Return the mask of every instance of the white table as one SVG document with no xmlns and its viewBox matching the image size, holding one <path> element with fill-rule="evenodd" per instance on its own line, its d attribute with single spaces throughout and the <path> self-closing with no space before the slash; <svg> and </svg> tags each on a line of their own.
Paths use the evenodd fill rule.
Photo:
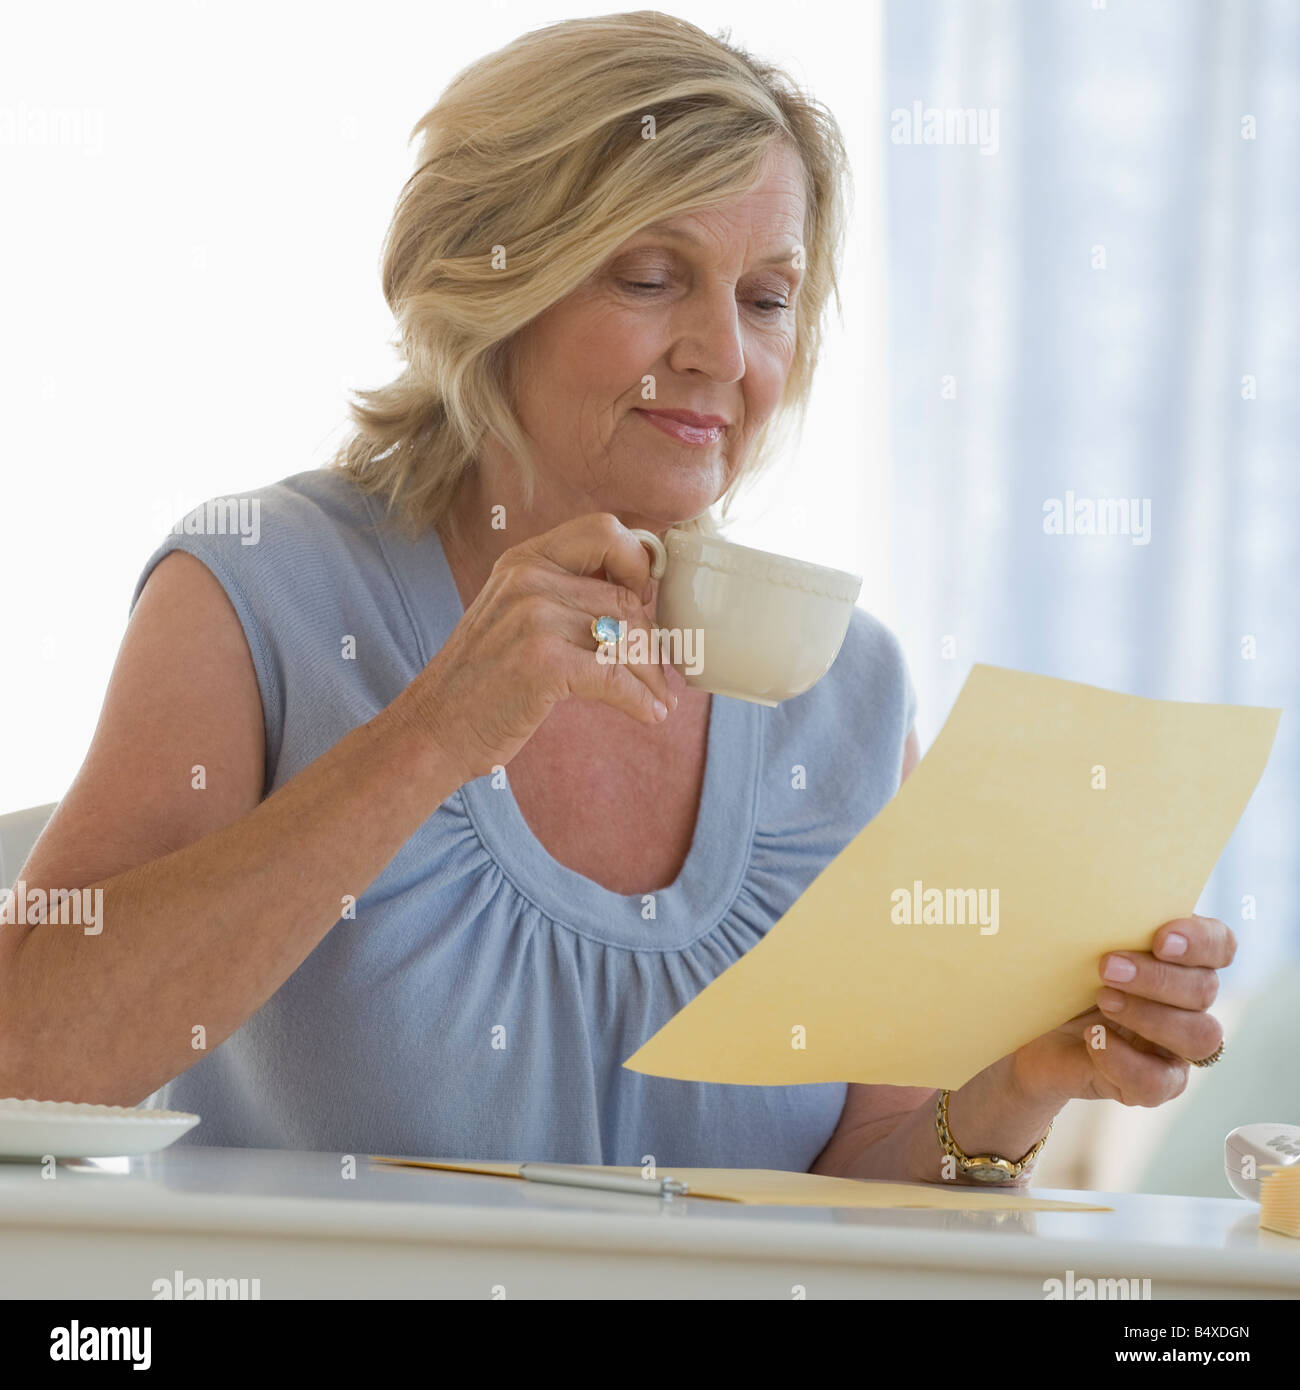
<svg viewBox="0 0 1300 1390">
<path fill-rule="evenodd" d="M 964 1212 L 748 1207 L 701 1198 L 659 1199 L 531 1184 L 511 1179 L 374 1165 L 358 1154 L 354 1179 L 343 1178 L 341 1155 L 211 1148 L 187 1145 L 137 1159 L 61 1163 L 50 1180 L 37 1165 L 0 1164 L 0 1297 L 154 1298 L 159 1278 L 257 1278 L 259 1297 L 480 1298 L 779 1298 L 886 1297 L 1043 1298 L 1047 1278 L 1150 1278 L 1153 1299 L 1197 1297 L 1300 1297 L 1300 1241 L 1257 1229 L 1257 1208 L 1238 1199 L 1037 1191 L 1032 1195 L 1100 1201 L 1116 1208 L 1109 1212 Z"/>
</svg>

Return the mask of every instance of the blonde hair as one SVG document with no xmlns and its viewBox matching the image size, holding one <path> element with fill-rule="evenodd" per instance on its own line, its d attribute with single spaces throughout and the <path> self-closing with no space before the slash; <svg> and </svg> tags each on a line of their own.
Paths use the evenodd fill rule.
<svg viewBox="0 0 1300 1390">
<path fill-rule="evenodd" d="M 462 71 L 411 131 L 423 137 L 415 170 L 403 188 L 384 242 L 381 287 L 398 326 L 404 369 L 390 385 L 354 392 L 348 408 L 356 429 L 331 461 L 415 532 L 449 522 L 452 499 L 487 436 L 497 439 L 520 467 L 526 497 L 531 498 L 536 466 L 513 404 L 511 340 L 527 324 L 585 281 L 626 239 L 648 223 L 741 196 L 756 184 L 773 141 L 792 145 L 806 170 L 805 274 L 795 304 L 796 350 L 779 407 L 755 434 L 740 474 L 722 500 L 724 514 L 740 481 L 753 476 L 772 456 L 791 421 L 802 424 L 822 337 L 822 313 L 836 285 L 850 175 L 839 129 L 830 111 L 800 91 L 784 72 L 678 18 L 650 10 L 559 22 L 528 33 Z M 717 519 L 709 513 L 682 523 L 686 529 L 716 531 Z"/>
</svg>

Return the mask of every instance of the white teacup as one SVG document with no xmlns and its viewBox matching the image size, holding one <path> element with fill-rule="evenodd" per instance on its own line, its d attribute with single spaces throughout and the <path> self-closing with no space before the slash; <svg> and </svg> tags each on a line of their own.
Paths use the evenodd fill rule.
<svg viewBox="0 0 1300 1390">
<path fill-rule="evenodd" d="M 805 692 L 827 672 L 840 650 L 862 582 L 860 576 L 675 528 L 667 531 L 663 542 L 649 530 L 631 530 L 652 554 L 651 576 L 659 581 L 656 626 L 670 637 L 670 656 L 691 687 L 768 706 Z"/>
</svg>

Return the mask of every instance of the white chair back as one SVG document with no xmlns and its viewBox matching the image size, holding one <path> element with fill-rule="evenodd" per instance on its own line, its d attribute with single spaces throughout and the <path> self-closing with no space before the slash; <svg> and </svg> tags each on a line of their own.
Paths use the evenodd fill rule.
<svg viewBox="0 0 1300 1390">
<path fill-rule="evenodd" d="M 22 866 L 56 808 L 57 802 L 46 805 L 28 808 L 0 816 L 0 888 L 12 887 Z"/>
</svg>

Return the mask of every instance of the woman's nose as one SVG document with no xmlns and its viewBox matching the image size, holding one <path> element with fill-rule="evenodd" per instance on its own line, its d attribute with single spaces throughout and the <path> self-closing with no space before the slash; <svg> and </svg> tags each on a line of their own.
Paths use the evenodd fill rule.
<svg viewBox="0 0 1300 1390">
<path fill-rule="evenodd" d="M 678 305 L 672 324 L 673 342 L 669 355 L 669 363 L 675 371 L 698 370 L 718 381 L 734 381 L 743 376 L 745 367 L 744 347 L 739 313 L 733 290 L 721 290 L 693 293 Z"/>
</svg>

